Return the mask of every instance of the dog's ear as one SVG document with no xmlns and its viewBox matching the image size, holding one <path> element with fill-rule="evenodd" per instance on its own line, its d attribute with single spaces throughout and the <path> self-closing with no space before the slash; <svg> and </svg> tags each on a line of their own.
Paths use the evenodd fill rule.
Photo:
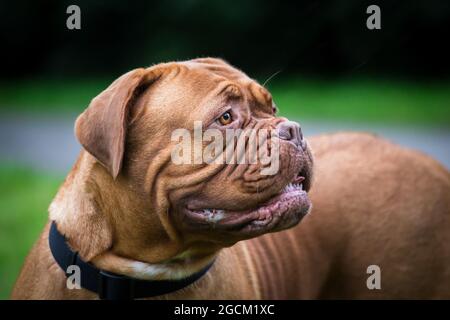
<svg viewBox="0 0 450 320">
<path fill-rule="evenodd" d="M 93 99 L 88 107 L 77 119 L 75 125 L 75 134 L 81 145 L 103 165 L 115 179 L 121 170 L 126 138 L 128 111 L 136 98 L 148 83 L 148 73 L 146 69 L 140 68 L 131 71 L 123 75 L 116 80 L 105 90 Z"/>
</svg>

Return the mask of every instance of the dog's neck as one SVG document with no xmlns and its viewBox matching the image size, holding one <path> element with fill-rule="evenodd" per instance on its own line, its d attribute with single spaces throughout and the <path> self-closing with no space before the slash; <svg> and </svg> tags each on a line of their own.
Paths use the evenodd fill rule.
<svg viewBox="0 0 450 320">
<path fill-rule="evenodd" d="M 169 280 L 182 279 L 188 277 L 204 268 L 213 262 L 215 258 L 215 254 L 198 259 L 192 259 L 190 256 L 188 251 L 181 254 L 183 258 L 176 257 L 167 261 L 159 263 L 149 263 L 118 256 L 110 252 L 106 253 L 94 258 L 92 262 L 98 268 L 119 274 L 128 276 L 133 278 L 145 280 Z"/>
<path fill-rule="evenodd" d="M 86 152 L 82 152 L 71 173 L 67 178 L 50 206 L 50 219 L 56 221 L 59 230 L 67 239 L 73 250 L 77 251 L 82 259 L 92 263 L 100 269 L 141 279 L 178 279 L 186 277 L 202 269 L 212 262 L 219 249 L 200 251 L 187 247 L 167 234 L 156 216 L 149 213 L 152 208 L 132 192 L 127 192 L 129 187 L 122 180 L 114 181 L 96 161 Z"/>
</svg>

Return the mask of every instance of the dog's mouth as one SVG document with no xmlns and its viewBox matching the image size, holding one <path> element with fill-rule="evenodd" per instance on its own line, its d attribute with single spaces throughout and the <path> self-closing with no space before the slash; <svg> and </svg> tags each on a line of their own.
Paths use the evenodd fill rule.
<svg viewBox="0 0 450 320">
<path fill-rule="evenodd" d="M 280 192 L 268 200 L 251 209 L 238 211 L 221 208 L 201 208 L 194 206 L 188 204 L 185 209 L 185 213 L 189 221 L 199 227 L 234 233 L 245 234 L 250 237 L 271 231 L 278 231 L 289 228 L 295 225 L 309 212 L 311 205 L 307 192 L 309 191 L 310 185 L 309 177 L 300 174 L 283 188 Z"/>
</svg>

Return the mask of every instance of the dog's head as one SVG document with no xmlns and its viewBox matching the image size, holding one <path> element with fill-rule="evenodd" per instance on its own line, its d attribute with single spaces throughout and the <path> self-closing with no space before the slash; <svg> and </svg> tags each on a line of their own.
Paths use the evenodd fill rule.
<svg viewBox="0 0 450 320">
<path fill-rule="evenodd" d="M 90 105 L 76 121 L 76 135 L 83 146 L 109 173 L 112 179 L 123 182 L 135 196 L 148 203 L 149 212 L 170 237 L 184 243 L 206 243 L 227 246 L 240 240 L 291 227 L 297 224 L 311 207 L 306 191 L 310 189 L 312 170 L 312 155 L 298 124 L 276 116 L 277 109 L 269 92 L 262 86 L 222 60 L 207 58 L 188 61 L 162 64 L 145 69 L 136 69 L 122 76 L 92 101 Z"/>
</svg>

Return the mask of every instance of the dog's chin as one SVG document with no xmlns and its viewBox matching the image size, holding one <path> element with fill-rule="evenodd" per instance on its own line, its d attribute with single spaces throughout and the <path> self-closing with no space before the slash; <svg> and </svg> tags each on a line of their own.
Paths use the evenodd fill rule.
<svg viewBox="0 0 450 320">
<path fill-rule="evenodd" d="M 199 231 L 204 230 L 214 231 L 217 235 L 234 236 L 241 239 L 254 237 L 265 233 L 278 231 L 292 227 L 299 223 L 304 216 L 309 212 L 311 205 L 307 192 L 300 183 L 290 183 L 277 195 L 253 208 L 247 210 L 237 211 L 228 210 L 225 208 L 200 208 L 188 205 L 184 209 L 185 222 L 191 227 Z"/>
</svg>

